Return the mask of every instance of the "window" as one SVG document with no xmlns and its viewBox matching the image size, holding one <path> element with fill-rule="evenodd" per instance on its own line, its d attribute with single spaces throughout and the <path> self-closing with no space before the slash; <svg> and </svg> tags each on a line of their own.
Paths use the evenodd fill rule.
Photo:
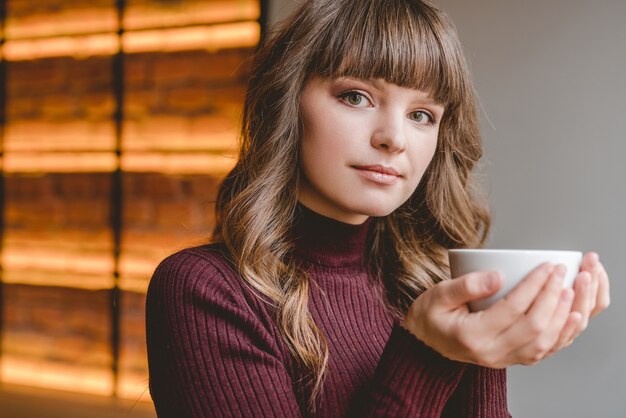
<svg viewBox="0 0 626 418">
<path fill-rule="evenodd" d="M 37 0 L 8 0 L 4 2 L 1 72 L 1 153 L 3 205 L 1 259 L 2 300 L 0 370 L 0 381 L 149 400 L 144 328 L 144 299 L 148 281 L 158 261 L 179 248 L 207 241 L 213 226 L 214 199 L 220 179 L 235 163 L 236 139 L 251 55 L 258 42 L 265 15 L 265 3 L 254 0 Z"/>
</svg>

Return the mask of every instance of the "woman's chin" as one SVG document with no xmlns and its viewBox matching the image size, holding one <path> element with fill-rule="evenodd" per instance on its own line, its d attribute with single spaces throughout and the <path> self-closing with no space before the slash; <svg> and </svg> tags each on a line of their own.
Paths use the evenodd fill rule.
<svg viewBox="0 0 626 418">
<path fill-rule="evenodd" d="M 361 212 L 368 216 L 373 217 L 384 217 L 392 213 L 396 208 L 395 206 L 377 205 L 373 205 L 362 209 L 364 210 Z"/>
</svg>

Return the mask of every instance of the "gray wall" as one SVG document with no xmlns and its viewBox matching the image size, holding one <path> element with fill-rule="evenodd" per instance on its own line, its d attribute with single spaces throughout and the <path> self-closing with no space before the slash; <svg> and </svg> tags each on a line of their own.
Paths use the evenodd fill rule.
<svg viewBox="0 0 626 418">
<path fill-rule="evenodd" d="M 626 0 L 473 0 L 439 0 L 438 4 L 454 19 L 470 61 L 481 106 L 486 157 L 482 170 L 494 217 L 493 230 L 489 246 L 495 248 L 530 248 L 595 250 L 599 253 L 612 279 L 612 305 L 604 314 L 592 320 L 588 329 L 572 346 L 536 366 L 511 368 L 509 375 L 509 406 L 515 418 L 579 417 L 583 418 L 626 417 L 626 303 L 626 265 L 624 258 L 626 227 Z M 282 18 L 298 3 L 294 0 L 274 0 L 270 9 L 273 23 Z"/>
</svg>

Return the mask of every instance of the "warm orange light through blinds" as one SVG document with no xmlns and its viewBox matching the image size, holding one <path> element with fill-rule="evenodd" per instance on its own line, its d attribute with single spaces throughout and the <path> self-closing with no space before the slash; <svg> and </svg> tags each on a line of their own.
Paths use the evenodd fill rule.
<svg viewBox="0 0 626 418">
<path fill-rule="evenodd" d="M 150 401 L 145 347 L 144 304 L 148 281 L 159 260 L 180 248 L 206 242 L 214 224 L 213 211 L 217 189 L 223 175 L 235 164 L 238 132 L 252 53 L 260 38 L 262 18 L 260 0 L 190 0 L 171 2 L 156 0 L 126 0 L 123 13 L 115 9 L 117 2 L 109 0 L 8 0 L 2 51 L 6 89 L 5 123 L 2 129 L 2 173 L 4 177 L 4 228 L 1 239 L 3 303 L 0 381 L 4 382 Z"/>
</svg>

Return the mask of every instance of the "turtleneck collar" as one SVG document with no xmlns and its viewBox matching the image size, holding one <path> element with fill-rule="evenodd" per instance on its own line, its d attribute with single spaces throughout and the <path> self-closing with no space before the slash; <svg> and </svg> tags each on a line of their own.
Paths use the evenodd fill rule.
<svg viewBox="0 0 626 418">
<path fill-rule="evenodd" d="M 335 267 L 360 267 L 363 263 L 367 235 L 372 218 L 368 218 L 365 222 L 359 225 L 348 224 L 324 216 L 298 203 L 296 211 L 292 235 L 295 246 L 295 252 L 297 256 L 320 265 Z"/>
</svg>

